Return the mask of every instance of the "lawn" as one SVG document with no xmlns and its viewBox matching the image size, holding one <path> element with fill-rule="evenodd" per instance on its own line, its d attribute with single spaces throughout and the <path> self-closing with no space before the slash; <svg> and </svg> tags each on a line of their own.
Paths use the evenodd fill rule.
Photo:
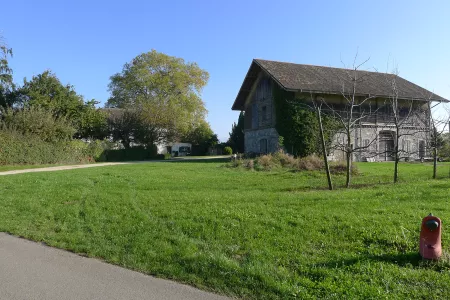
<svg viewBox="0 0 450 300">
<path fill-rule="evenodd" d="M 449 204 L 450 184 L 448 164 L 439 167 L 439 180 L 431 180 L 431 164 L 401 164 L 400 169 L 400 184 L 391 185 L 393 163 L 359 163 L 361 175 L 354 177 L 354 189 L 325 190 L 326 178 L 318 172 L 259 172 L 228 168 L 221 162 L 205 162 L 170 162 L 126 165 L 43 173 L 24 174 L 0 177 L 0 230 L 93 257 L 102 258 L 109 262 L 157 276 L 172 279 L 226 295 L 249 299 L 327 298 L 450 298 L 450 281 L 449 234 L 443 230 L 444 259 L 437 263 L 422 261 L 418 255 L 418 238 L 421 218 L 431 212 L 443 219 L 444 226 L 450 217 Z M 336 178 L 338 185 L 343 185 L 345 177 Z"/>
</svg>

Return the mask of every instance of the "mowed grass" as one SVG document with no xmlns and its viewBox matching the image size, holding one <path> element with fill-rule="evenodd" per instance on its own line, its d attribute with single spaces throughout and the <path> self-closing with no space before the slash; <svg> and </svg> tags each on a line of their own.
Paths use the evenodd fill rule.
<svg viewBox="0 0 450 300">
<path fill-rule="evenodd" d="M 432 167 L 428 164 L 401 164 L 400 169 L 401 182 L 396 185 L 391 184 L 393 163 L 359 163 L 361 175 L 354 178 L 355 189 L 328 191 L 324 175 L 317 172 L 257 172 L 223 167 L 223 163 L 211 161 L 137 164 L 43 173 L 24 174 L 0 177 L 0 230 L 93 257 L 146 273 L 172 279 L 226 295 L 247 299 L 334 298 L 413 298 L 440 299 L 450 297 L 450 278 L 449 237 L 445 225 L 450 218 L 449 203 L 450 190 L 449 165 L 440 165 L 439 180 L 431 180 Z M 423 262 L 418 254 L 420 220 L 430 212 L 441 217 L 444 225 L 443 238 L 444 258 L 439 262 Z M 345 177 L 334 177 L 340 186 L 344 183 Z"/>
</svg>

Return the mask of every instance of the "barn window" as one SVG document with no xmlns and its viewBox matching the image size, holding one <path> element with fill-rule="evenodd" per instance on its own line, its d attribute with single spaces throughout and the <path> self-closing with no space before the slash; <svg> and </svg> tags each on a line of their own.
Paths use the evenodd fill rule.
<svg viewBox="0 0 450 300">
<path fill-rule="evenodd" d="M 261 139 L 260 142 L 260 153 L 267 153 L 267 139 Z"/>
<path fill-rule="evenodd" d="M 268 107 L 264 106 L 262 108 L 262 121 L 266 121 L 267 119 L 267 108 Z"/>
</svg>

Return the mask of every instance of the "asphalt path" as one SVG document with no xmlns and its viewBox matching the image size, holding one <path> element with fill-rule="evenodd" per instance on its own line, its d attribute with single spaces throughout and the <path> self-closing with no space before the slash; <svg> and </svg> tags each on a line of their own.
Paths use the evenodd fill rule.
<svg viewBox="0 0 450 300">
<path fill-rule="evenodd" d="M 7 300 L 88 300 L 104 300 L 120 299 L 132 300 L 136 299 L 161 300 L 189 299 L 204 300 L 224 300 L 229 298 L 202 291 L 186 285 L 167 280 L 159 279 L 113 265 L 108 264 L 96 259 L 79 256 L 73 253 L 57 249 L 0 232 L 0 300 Z"/>
</svg>

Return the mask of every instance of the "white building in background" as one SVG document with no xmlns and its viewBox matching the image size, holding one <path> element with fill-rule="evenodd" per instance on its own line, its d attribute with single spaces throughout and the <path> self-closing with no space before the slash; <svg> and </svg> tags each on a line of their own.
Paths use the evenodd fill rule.
<svg viewBox="0 0 450 300">
<path fill-rule="evenodd" d="M 159 145 L 157 146 L 158 150 L 158 154 L 166 154 L 168 153 L 175 157 L 178 156 L 186 156 L 191 154 L 192 148 L 192 144 L 190 143 L 167 143 L 169 144 Z"/>
</svg>

